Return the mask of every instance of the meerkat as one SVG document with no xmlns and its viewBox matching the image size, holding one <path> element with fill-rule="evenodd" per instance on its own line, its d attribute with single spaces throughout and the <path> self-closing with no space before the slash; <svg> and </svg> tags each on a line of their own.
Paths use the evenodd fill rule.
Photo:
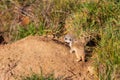
<svg viewBox="0 0 120 80">
<path fill-rule="evenodd" d="M 85 52 L 84 47 L 86 43 L 86 42 L 85 38 L 82 37 L 81 39 L 77 40 L 72 36 L 72 35 L 68 34 L 64 36 L 64 40 L 67 44 L 68 42 L 68 44 L 70 48 L 70 53 L 73 53 L 74 52 L 77 58 L 76 62 L 77 61 L 78 62 L 82 60 L 84 63 L 85 61 Z"/>
</svg>

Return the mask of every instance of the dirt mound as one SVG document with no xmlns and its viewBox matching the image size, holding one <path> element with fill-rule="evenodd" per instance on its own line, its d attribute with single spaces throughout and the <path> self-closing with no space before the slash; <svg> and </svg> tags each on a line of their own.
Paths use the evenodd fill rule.
<svg viewBox="0 0 120 80">
<path fill-rule="evenodd" d="M 75 60 L 76 58 L 74 54 L 70 54 L 69 52 L 69 48 L 63 44 L 61 44 L 56 41 L 54 41 L 50 38 L 46 38 L 38 36 L 30 36 L 28 37 L 11 44 L 3 45 L 0 46 L 0 80 L 19 80 L 21 75 L 28 75 L 32 73 L 33 72 L 38 73 L 42 70 L 44 75 L 53 73 L 56 78 L 61 77 L 62 80 L 93 80 L 91 79 L 95 80 L 93 76 L 88 71 L 89 66 L 90 68 L 91 61 L 88 61 L 84 63 L 82 62 L 76 62 Z"/>
</svg>

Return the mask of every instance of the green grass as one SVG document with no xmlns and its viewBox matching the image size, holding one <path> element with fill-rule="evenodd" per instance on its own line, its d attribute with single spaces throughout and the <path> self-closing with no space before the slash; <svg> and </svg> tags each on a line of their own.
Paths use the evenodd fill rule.
<svg viewBox="0 0 120 80">
<path fill-rule="evenodd" d="M 115 77 L 118 76 L 119 70 L 117 72 L 118 67 L 119 69 L 120 63 L 120 45 L 119 47 L 120 43 L 120 34 L 119 36 L 120 32 L 119 29 L 111 28 L 113 27 L 109 27 L 107 28 L 106 26 L 106 28 L 103 33 L 103 29 L 101 32 L 102 37 L 100 42 L 95 51 L 96 54 L 97 52 L 96 65 L 96 66 L 98 70 L 98 76 L 100 79 L 101 80 L 114 80 L 118 79 Z"/>
<path fill-rule="evenodd" d="M 73 33 L 79 37 L 81 34 L 85 34 L 89 35 L 91 33 L 95 34 L 99 34 L 101 39 L 96 47 L 94 51 L 95 55 L 97 55 L 97 57 L 95 59 L 94 64 L 98 74 L 95 74 L 98 76 L 99 80 L 116 80 L 120 79 L 120 77 L 118 77 L 120 74 L 120 70 L 116 70 L 120 67 L 120 34 L 120 16 L 120 2 L 116 3 L 113 1 L 108 1 L 106 2 L 101 0 L 99 3 L 95 3 L 93 2 L 89 3 L 85 3 L 80 6 L 76 11 L 75 13 L 71 14 L 70 19 L 71 21 L 68 20 L 69 27 L 70 27 L 69 31 L 73 30 L 71 31 L 75 32 Z"/>
<path fill-rule="evenodd" d="M 32 23 L 30 23 L 27 27 L 21 26 L 19 26 L 18 32 L 14 34 L 15 38 L 14 36 L 15 40 L 17 40 L 21 39 L 30 35 L 37 35 L 35 34 L 42 35 L 46 35 L 46 30 L 44 28 L 43 24 L 40 23 L 38 27 L 39 28 L 35 27 L 36 26 Z"/>
<path fill-rule="evenodd" d="M 30 76 L 28 76 L 22 77 L 22 80 L 56 80 L 58 79 L 55 79 L 53 75 L 52 74 L 47 76 L 43 76 L 42 74 L 36 74 L 34 73 Z"/>
</svg>

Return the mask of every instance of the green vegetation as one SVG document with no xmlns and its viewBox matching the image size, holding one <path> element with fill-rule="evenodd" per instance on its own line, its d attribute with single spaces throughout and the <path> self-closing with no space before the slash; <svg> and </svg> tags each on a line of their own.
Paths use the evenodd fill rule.
<svg viewBox="0 0 120 80">
<path fill-rule="evenodd" d="M 120 45 L 119 47 L 120 43 L 120 32 L 119 28 L 109 26 L 109 27 L 104 28 L 104 32 L 102 29 L 100 33 L 102 38 L 101 39 L 101 40 L 95 51 L 96 54 L 97 52 L 97 57 L 95 63 L 96 61 L 96 66 L 98 70 L 98 76 L 100 80 L 117 80 L 119 78 L 120 70 L 119 71 L 120 63 Z"/>
<path fill-rule="evenodd" d="M 31 76 L 23 77 L 22 76 L 22 80 L 57 80 L 52 76 L 54 75 L 44 76 L 42 75 L 44 74 L 37 74 L 33 73 Z"/>
<path fill-rule="evenodd" d="M 81 7 L 76 12 L 71 15 L 73 15 L 72 18 L 73 21 L 68 22 L 71 29 L 70 30 L 70 31 L 73 30 L 73 32 L 77 32 L 75 34 L 79 35 L 88 33 L 89 34 L 93 33 L 94 34 L 99 34 L 101 38 L 101 39 L 94 52 L 97 57 L 95 59 L 94 66 L 95 64 L 96 72 L 98 73 L 97 75 L 100 80 L 116 80 L 120 79 L 120 69 L 119 71 L 120 63 L 120 29 L 120 10 L 120 2 L 116 3 L 113 1 L 106 1 L 108 2 L 102 1 L 97 2 L 99 3 L 87 3 L 87 2 L 81 5 Z M 94 36 L 93 34 L 92 36 Z"/>
<path fill-rule="evenodd" d="M 23 38 L 29 35 L 35 35 L 36 34 L 41 35 L 45 35 L 46 33 L 46 32 L 43 25 L 41 23 L 37 29 L 34 24 L 30 23 L 32 24 L 29 24 L 27 28 L 26 28 L 19 26 L 18 31 L 18 32 L 15 36 L 16 40 Z"/>
<path fill-rule="evenodd" d="M 87 2 L 80 2 L 83 0 L 50 0 L 46 2 L 41 0 L 37 1 L 38 0 L 26 0 L 28 1 L 18 0 L 14 1 L 10 0 L 2 0 L 0 3 L 0 11 L 1 9 L 0 16 L 1 25 L 4 29 L 4 31 L 8 31 L 13 37 L 15 40 L 23 38 L 29 35 L 33 35 L 37 34 L 42 35 L 46 34 L 45 35 L 49 34 L 58 36 L 62 36 L 66 30 L 68 31 L 72 31 L 78 36 L 85 33 L 91 34 L 91 33 L 95 34 L 99 34 L 101 39 L 95 49 L 94 52 L 96 56 L 95 59 L 95 66 L 97 74 L 99 80 L 116 80 L 120 79 L 120 52 L 120 1 L 118 0 L 100 0 L 97 2 Z M 17 13 L 12 10 L 16 6 L 21 6 L 24 8 L 23 6 L 29 5 L 30 8 L 31 7 L 33 16 L 27 10 L 25 11 L 30 17 L 33 22 L 29 22 L 31 23 L 24 26 L 20 25 L 19 24 L 19 28 L 17 22 L 14 21 L 18 19 L 18 15 L 22 13 L 18 11 L 21 9 L 19 8 L 17 9 Z M 43 77 L 43 79 L 39 78 L 39 76 L 35 74 L 34 73 L 31 77 L 27 77 L 22 80 L 45 80 Z M 47 80 L 55 80 L 52 78 L 48 79 Z M 69 26 L 66 29 L 65 26 Z M 38 23 L 42 22 L 41 23 L 41 24 Z M 10 12 L 7 11 L 12 11 Z"/>
</svg>

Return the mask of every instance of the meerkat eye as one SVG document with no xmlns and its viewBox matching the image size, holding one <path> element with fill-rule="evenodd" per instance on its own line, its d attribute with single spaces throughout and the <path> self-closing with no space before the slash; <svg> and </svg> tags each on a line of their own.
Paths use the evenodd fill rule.
<svg viewBox="0 0 120 80">
<path fill-rule="evenodd" d="M 72 41 L 72 39 L 68 39 L 71 41 Z"/>
<path fill-rule="evenodd" d="M 67 38 L 64 39 L 67 40 Z"/>
</svg>

